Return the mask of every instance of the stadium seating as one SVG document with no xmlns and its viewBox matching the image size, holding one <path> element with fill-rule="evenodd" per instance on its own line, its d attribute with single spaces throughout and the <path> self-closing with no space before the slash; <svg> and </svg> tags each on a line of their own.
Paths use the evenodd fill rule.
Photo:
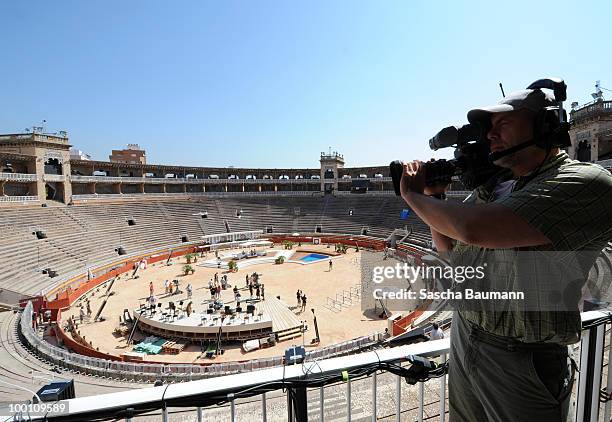
<svg viewBox="0 0 612 422">
<path fill-rule="evenodd" d="M 162 246 L 180 243 L 183 235 L 188 236 L 190 241 L 196 241 L 204 235 L 236 231 L 273 229 L 274 233 L 313 233 L 319 225 L 323 233 L 361 234 L 362 228 L 367 228 L 367 235 L 385 238 L 396 228 L 412 227 L 414 240 L 430 239 L 428 228 L 412 214 L 405 220 L 400 219 L 400 211 L 407 207 L 402 200 L 393 196 L 316 196 L 282 196 L 219 198 L 205 198 L 198 200 L 155 201 L 78 205 L 67 207 L 0 209 L 0 226 L 4 234 L 0 252 L 3 258 L 0 264 L 0 287 L 28 294 L 36 294 L 54 282 L 42 270 L 50 268 L 63 277 L 76 272 L 85 272 L 87 267 L 117 258 L 115 249 L 121 244 L 129 254 L 150 250 Z M 43 230 L 48 236 L 44 239 L 36 239 L 35 230 Z M 127 219 L 134 219 L 135 225 L 129 226 Z M 207 218 L 200 217 L 205 211 Z"/>
<path fill-rule="evenodd" d="M 78 272 L 84 273 L 88 267 L 117 259 L 116 247 L 122 245 L 129 254 L 149 251 L 161 247 L 181 243 L 182 236 L 187 235 L 190 241 L 198 241 L 202 236 L 230 231 L 265 230 L 273 227 L 273 233 L 314 233 L 318 225 L 323 233 L 360 234 L 365 227 L 369 236 L 387 238 L 395 228 L 406 228 L 413 231 L 407 240 L 423 247 L 432 240 L 428 228 L 413 212 L 406 219 L 401 219 L 400 214 L 407 205 L 399 198 L 387 195 L 297 196 L 270 196 L 213 197 L 197 200 L 185 200 L 108 203 L 42 208 L 0 209 L 0 226 L 4 240 L 0 247 L 0 288 L 33 295 L 55 283 L 43 270 L 51 268 L 62 278 Z M 610 266 L 612 247 L 594 269 L 593 279 L 601 279 Z M 34 234 L 36 230 L 43 230 L 48 238 L 38 239 Z M 127 219 L 134 219 L 135 225 L 128 225 Z M 204 211 L 208 218 L 201 218 Z"/>
</svg>

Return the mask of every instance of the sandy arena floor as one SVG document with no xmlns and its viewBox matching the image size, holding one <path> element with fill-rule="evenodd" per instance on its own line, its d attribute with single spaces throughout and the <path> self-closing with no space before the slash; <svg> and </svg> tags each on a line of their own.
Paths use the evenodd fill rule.
<svg viewBox="0 0 612 422">
<path fill-rule="evenodd" d="M 213 359 L 200 358 L 200 346 L 191 344 L 180 355 L 160 354 L 147 356 L 147 360 L 163 362 L 218 362 L 269 357 L 282 355 L 285 349 L 294 344 L 309 344 L 315 336 L 313 315 L 310 309 L 314 307 L 317 318 L 321 341 L 319 348 L 385 329 L 388 322 L 373 316 L 373 312 L 362 312 L 359 301 L 355 300 L 353 305 L 343 307 L 341 311 L 334 312 L 324 307 L 328 297 L 335 298 L 336 294 L 359 284 L 360 276 L 360 253 L 351 248 L 347 254 L 333 258 L 333 268 L 330 272 L 327 260 L 306 265 L 287 263 L 281 265 L 260 264 L 241 269 L 235 273 L 227 273 L 230 285 L 237 284 L 240 289 L 245 289 L 245 274 L 260 273 L 265 285 L 265 296 L 279 296 L 299 318 L 307 321 L 308 328 L 303 341 L 301 337 L 279 343 L 274 347 L 243 353 L 239 343 L 230 344 L 224 343 L 225 354 Z M 149 295 L 149 282 L 153 282 L 155 295 L 165 304 L 170 300 L 176 302 L 187 298 L 185 293 L 165 299 L 163 283 L 165 279 L 180 279 L 180 289 L 184 292 L 188 283 L 192 284 L 194 305 L 210 297 L 208 282 L 217 271 L 220 277 L 226 271 L 196 266 L 195 274 L 184 276 L 182 270 L 186 258 L 181 257 L 168 267 L 163 261 L 140 271 L 140 278 L 130 279 L 130 273 L 121 276 L 113 286 L 114 295 L 110 296 L 102 314 L 107 320 L 100 322 L 85 322 L 79 327 L 81 334 L 96 347 L 105 352 L 120 355 L 126 351 L 132 350 L 132 346 L 126 346 L 126 338 L 113 336 L 113 329 L 119 325 L 119 317 L 126 308 L 132 313 Z M 93 318 L 101 304 L 106 287 L 102 287 L 86 295 L 90 302 Z M 300 288 L 307 296 L 307 310 L 301 314 L 297 308 L 296 292 Z M 311 246 L 298 247 L 299 251 L 328 252 L 333 251 L 325 246 Z M 78 320 L 79 312 L 78 305 L 61 313 L 64 321 L 72 315 Z M 223 290 L 223 298 L 232 301 L 233 297 L 231 289 Z M 210 253 L 199 260 L 214 258 L 214 254 Z M 243 295 L 248 295 L 248 290 L 240 290 Z M 204 306 L 195 306 L 198 311 Z M 276 244 L 275 249 L 283 248 Z M 230 252 L 226 249 L 222 254 Z"/>
</svg>

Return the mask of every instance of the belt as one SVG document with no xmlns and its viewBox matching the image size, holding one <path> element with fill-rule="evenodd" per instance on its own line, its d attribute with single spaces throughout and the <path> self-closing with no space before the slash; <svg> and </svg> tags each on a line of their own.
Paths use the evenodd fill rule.
<svg viewBox="0 0 612 422">
<path fill-rule="evenodd" d="M 518 351 L 560 351 L 567 350 L 567 346 L 554 343 L 525 343 L 512 338 L 500 336 L 487 332 L 479 328 L 471 326 L 470 340 L 477 340 L 482 342 L 511 352 Z"/>
</svg>

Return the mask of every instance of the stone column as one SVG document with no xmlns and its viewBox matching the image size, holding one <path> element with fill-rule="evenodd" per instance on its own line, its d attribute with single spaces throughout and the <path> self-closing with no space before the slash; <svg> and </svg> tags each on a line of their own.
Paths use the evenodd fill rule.
<svg viewBox="0 0 612 422">
<path fill-rule="evenodd" d="M 63 199 L 65 204 L 68 204 L 72 202 L 72 183 L 70 179 L 71 171 L 70 160 L 68 152 L 63 152 L 62 172 L 64 176 L 63 191 L 64 198 Z"/>
<path fill-rule="evenodd" d="M 35 171 L 37 178 L 36 194 L 41 202 L 46 200 L 46 193 L 44 177 L 44 158 L 37 156 L 36 161 Z"/>
<path fill-rule="evenodd" d="M 65 204 L 68 204 L 72 202 L 72 185 L 70 181 L 68 176 L 64 176 L 66 177 L 64 184 L 63 182 L 63 200 Z"/>
</svg>

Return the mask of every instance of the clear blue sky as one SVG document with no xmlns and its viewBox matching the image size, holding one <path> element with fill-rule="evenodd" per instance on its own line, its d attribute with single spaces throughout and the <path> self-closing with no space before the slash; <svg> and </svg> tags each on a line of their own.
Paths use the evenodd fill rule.
<svg viewBox="0 0 612 422">
<path fill-rule="evenodd" d="M 612 88 L 612 57 L 610 53 L 612 1 L 480 1 L 247 1 L 5 1 L 0 2 L 1 99 L 0 106 L 0 133 L 15 133 L 47 119 L 47 131 L 68 130 L 72 145 L 104 161 L 112 149 L 136 142 L 147 150 L 148 162 L 205 166 L 270 167 L 318 167 L 318 153 L 331 147 L 345 155 L 348 166 L 386 164 L 393 159 L 424 159 L 446 155 L 430 153 L 426 141 L 445 125 L 463 122 L 468 109 L 500 100 L 499 81 L 507 91 L 521 89 L 539 77 L 560 76 L 569 84 L 569 101 L 587 102 L 598 78 L 604 87 Z"/>
</svg>

